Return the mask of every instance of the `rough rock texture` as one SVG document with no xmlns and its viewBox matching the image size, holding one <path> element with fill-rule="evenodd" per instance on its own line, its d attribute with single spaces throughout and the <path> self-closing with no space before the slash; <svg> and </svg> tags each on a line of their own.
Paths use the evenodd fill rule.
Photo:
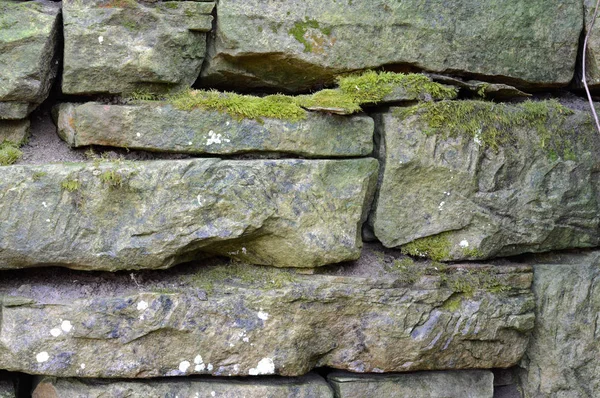
<svg viewBox="0 0 600 398">
<path fill-rule="evenodd" d="M 600 69 L 599 65 L 600 57 L 600 33 L 598 30 L 597 25 L 595 25 L 589 38 L 587 46 L 586 61 L 586 76 L 588 85 L 592 88 L 596 88 L 600 87 Z M 583 0 L 585 15 L 585 22 L 586 28 L 590 26 L 596 4 L 596 0 Z M 579 70 L 574 83 L 580 87 L 584 85 L 580 82 L 582 74 Z"/>
<path fill-rule="evenodd" d="M 33 398 L 116 398 L 183 397 L 187 397 L 264 398 L 333 398 L 333 392 L 325 380 L 319 376 L 312 373 L 306 376 L 295 378 L 268 378 L 237 380 L 229 380 L 209 378 L 189 378 L 174 380 L 131 381 L 106 380 L 64 379 L 46 378 L 40 381 L 33 393 Z"/>
<path fill-rule="evenodd" d="M 101 145 L 138 149 L 199 154 L 229 154 L 249 152 L 270 152 L 289 153 L 311 157 L 367 156 L 373 150 L 373 119 L 366 116 L 346 117 L 309 112 L 307 119 L 296 122 L 274 119 L 253 120 L 237 118 L 225 113 L 200 109 L 189 111 L 178 110 L 166 103 L 149 103 L 138 105 L 104 105 L 96 103 L 87 103 L 82 105 L 61 104 L 58 122 L 59 134 L 70 146 Z"/>
<path fill-rule="evenodd" d="M 167 92 L 191 86 L 199 75 L 206 48 L 206 32 L 211 29 L 213 2 L 173 1 L 155 3 L 139 2 L 132 0 L 64 0 L 64 25 L 65 47 L 62 89 L 66 94 L 127 93 L 136 91 Z"/>
<path fill-rule="evenodd" d="M 165 268 L 194 258 L 201 252 L 215 253 L 256 263 L 287 267 L 312 267 L 359 258 L 361 249 L 360 230 L 376 179 L 377 163 L 375 159 L 340 160 L 293 160 L 221 161 L 217 158 L 175 161 L 82 163 L 35 166 L 10 166 L 3 169 L 0 185 L 0 269 L 55 265 L 81 269 L 102 270 Z"/>
<path fill-rule="evenodd" d="M 336 398 L 357 398 L 374 397 L 397 398 L 492 398 L 494 393 L 493 384 L 493 374 L 489 371 L 474 370 L 468 371 L 423 372 L 391 375 L 357 375 L 341 372 L 335 372 L 327 376 L 334 389 Z"/>
<path fill-rule="evenodd" d="M 599 244 L 600 200 L 598 189 L 598 162 L 600 158 L 600 141 L 587 112 L 572 111 L 553 102 L 528 102 L 518 105 L 496 104 L 477 101 L 455 101 L 419 105 L 413 108 L 397 108 L 379 118 L 381 139 L 382 180 L 372 219 L 375 236 L 388 247 L 406 246 L 407 252 L 440 260 L 459 259 L 477 259 L 579 247 L 591 247 Z"/>
<path fill-rule="evenodd" d="M 35 107 L 20 103 L 40 104 L 46 98 L 56 74 L 58 63 L 56 47 L 59 25 L 60 3 L 48 1 L 37 1 L 25 2 L 5 0 L 0 0 L 0 119 L 16 119 L 23 118 Z M 3 104 L 7 101 L 18 101 L 17 104 Z"/>
<path fill-rule="evenodd" d="M 137 378 L 199 374 L 223 376 L 278 374 L 286 376 L 301 375 L 316 367 L 327 366 L 357 372 L 391 372 L 415 370 L 508 367 L 516 364 L 523 354 L 533 322 L 533 298 L 529 288 L 532 276 L 529 266 L 502 265 L 492 266 L 464 265 L 450 266 L 443 272 L 424 274 L 409 284 L 404 273 L 393 270 L 374 272 L 377 262 L 348 264 L 329 275 L 299 275 L 287 270 L 214 260 L 161 272 L 95 274 L 53 269 L 5 271 L 0 286 L 2 302 L 0 337 L 0 368 L 61 377 Z M 475 289 L 468 294 L 461 292 L 459 282 L 448 288 L 441 280 L 457 275 L 460 269 L 470 270 L 465 275 L 470 284 L 493 275 L 501 284 L 503 289 Z"/>
<path fill-rule="evenodd" d="M 17 144 L 21 144 L 25 141 L 29 134 L 30 126 L 30 122 L 28 118 L 23 120 L 0 120 L 0 144 L 4 141 L 10 141 Z"/>
<path fill-rule="evenodd" d="M 1 371 L 0 374 L 0 398 L 16 398 L 16 394 L 15 387 L 13 382 L 9 377 L 4 375 Z"/>
<path fill-rule="evenodd" d="M 553 86 L 566 86 L 573 77 L 579 38 L 582 27 L 582 4 L 580 0 L 512 0 L 503 2 L 470 0 L 424 3 L 420 0 L 399 1 L 393 0 L 326 2 L 315 0 L 278 2 L 258 0 L 221 0 L 219 4 L 216 36 L 209 47 L 207 58 L 208 63 L 202 74 L 202 84 L 231 88 L 241 85 L 247 88 L 264 87 L 296 91 L 331 82 L 335 74 L 393 64 L 436 72 L 475 74 L 520 85 Z"/>
<path fill-rule="evenodd" d="M 587 254 L 554 256 L 543 259 L 541 264 L 535 265 L 533 290 L 536 298 L 536 319 L 531 341 L 521 365 L 524 369 L 521 374 L 521 385 L 526 398 L 556 398 L 560 397 L 583 398 L 600 396 L 600 355 L 598 314 L 600 313 L 600 251 Z"/>
</svg>

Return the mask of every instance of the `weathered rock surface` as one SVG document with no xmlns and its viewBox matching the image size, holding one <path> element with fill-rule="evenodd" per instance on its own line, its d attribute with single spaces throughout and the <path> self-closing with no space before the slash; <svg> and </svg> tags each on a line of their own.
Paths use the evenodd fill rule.
<svg viewBox="0 0 600 398">
<path fill-rule="evenodd" d="M 373 150 L 373 119 L 366 116 L 356 116 L 346 117 L 309 112 L 306 119 L 296 122 L 274 119 L 255 120 L 238 118 L 222 112 L 199 109 L 188 111 L 179 110 L 166 103 L 148 103 L 137 105 L 104 105 L 97 103 L 87 103 L 82 105 L 70 104 L 61 104 L 59 112 L 58 133 L 70 146 L 102 145 L 159 151 L 199 154 L 231 154 L 249 152 L 270 152 L 289 153 L 311 157 L 368 156 Z"/>
<path fill-rule="evenodd" d="M 478 259 L 580 247 L 591 247 L 599 244 L 600 200 L 597 188 L 600 141 L 587 112 L 572 111 L 554 102 L 526 102 L 519 105 L 497 104 L 475 100 L 420 104 L 413 108 L 398 108 L 380 116 L 382 179 L 372 219 L 375 235 L 387 247 L 403 246 L 409 254 L 426 256 L 439 260 L 462 259 Z"/>
<path fill-rule="evenodd" d="M 62 91 L 68 94 L 88 94 L 105 93 L 116 94 L 144 91 L 163 93 L 190 87 L 199 75 L 206 48 L 206 32 L 211 30 L 214 2 L 172 1 L 154 3 L 140 2 L 133 0 L 64 0 L 64 26 L 65 46 Z"/>
<path fill-rule="evenodd" d="M 20 119 L 25 117 L 35 106 L 46 99 L 57 71 L 58 62 L 56 48 L 59 25 L 60 3 L 48 1 L 31 1 L 25 2 L 5 0 L 0 0 L 0 119 Z M 8 101 L 16 101 L 16 104 Z"/>
<path fill-rule="evenodd" d="M 4 374 L 5 373 L 0 372 L 0 398 L 16 398 L 16 394 L 15 387 L 13 382 L 14 381 L 9 378 L 9 376 Z"/>
<path fill-rule="evenodd" d="M 164 268 L 195 258 L 202 252 L 219 254 L 256 263 L 287 267 L 312 267 L 359 258 L 361 248 L 360 229 L 375 183 L 378 165 L 376 159 L 336 160 L 276 160 L 222 161 L 218 159 L 195 159 L 175 161 L 82 163 L 33 166 L 10 166 L 3 169 L 0 184 L 0 269 L 53 265 L 93 270 Z"/>
<path fill-rule="evenodd" d="M 534 266 L 534 281 L 533 288 L 536 299 L 536 319 L 531 341 L 521 365 L 524 369 L 521 375 L 521 385 L 525 398 L 553 398 L 558 397 L 581 398 L 600 396 L 600 355 L 598 314 L 600 313 L 600 251 L 587 254 L 547 257 Z"/>
<path fill-rule="evenodd" d="M 599 65 L 600 57 L 600 34 L 599 33 L 596 24 L 591 33 L 587 44 L 586 63 L 586 77 L 588 85 L 592 88 L 596 88 L 600 87 L 600 69 Z M 596 6 L 596 2 L 593 0 L 583 0 L 585 17 L 585 25 L 589 30 L 593 16 L 594 10 Z M 582 77 L 582 72 L 578 70 L 574 82 L 578 87 L 583 87 L 583 83 L 580 81 Z"/>
<path fill-rule="evenodd" d="M 533 322 L 533 298 L 530 289 L 531 267 L 510 265 L 500 266 L 456 265 L 441 273 L 431 267 L 411 284 L 406 282 L 406 272 L 376 269 L 383 263 L 362 261 L 332 270 L 330 274 L 300 275 L 281 269 L 213 260 L 192 266 L 181 266 L 165 272 L 95 274 L 65 270 L 37 270 L 5 271 L 0 286 L 2 301 L 0 337 L 0 368 L 63 377 L 139 378 L 199 374 L 223 376 L 278 374 L 288 376 L 301 375 L 316 367 L 326 366 L 358 372 L 392 372 L 416 370 L 507 367 L 515 364 L 523 354 Z M 477 284 L 492 277 L 502 288 L 475 288 L 468 295 L 460 288 L 466 283 Z M 442 281 L 448 278 L 457 282 L 449 285 Z"/>
<path fill-rule="evenodd" d="M 493 382 L 493 375 L 490 371 L 479 370 L 465 371 L 422 372 L 391 375 L 358 375 L 341 372 L 335 372 L 327 376 L 334 389 L 337 398 L 355 398 L 374 397 L 397 398 L 492 398 L 494 393 Z"/>
<path fill-rule="evenodd" d="M 120 398 L 125 396 L 129 398 L 170 397 L 215 397 L 238 398 L 333 398 L 333 393 L 327 382 L 319 376 L 311 373 L 305 376 L 296 378 L 267 378 L 236 380 L 229 380 L 210 378 L 181 378 L 177 380 L 160 380 L 144 381 L 64 379 L 43 378 L 33 392 L 33 398 Z"/>
<path fill-rule="evenodd" d="M 414 67 L 429 71 L 485 76 L 511 84 L 545 86 L 566 86 L 573 77 L 579 39 L 582 27 L 582 3 L 578 0 L 484 2 L 475 0 L 446 2 L 398 1 L 390 0 L 331 2 L 312 0 L 297 2 L 267 2 L 260 0 L 221 0 L 219 4 L 216 36 L 209 46 L 207 58 L 208 64 L 202 74 L 202 85 L 230 88 L 242 86 L 247 88 L 260 87 L 297 91 L 332 82 L 333 76 L 345 72 L 391 65 Z"/>
<path fill-rule="evenodd" d="M 24 142 L 27 138 L 29 134 L 30 128 L 30 123 L 29 119 L 24 119 L 22 120 L 0 120 L 0 144 L 5 141 L 10 141 L 16 144 L 20 144 Z"/>
</svg>

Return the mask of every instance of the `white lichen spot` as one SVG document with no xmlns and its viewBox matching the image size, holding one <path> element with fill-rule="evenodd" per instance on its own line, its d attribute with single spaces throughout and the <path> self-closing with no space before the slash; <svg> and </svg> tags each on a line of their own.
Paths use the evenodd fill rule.
<svg viewBox="0 0 600 398">
<path fill-rule="evenodd" d="M 50 330 L 50 334 L 54 337 L 57 337 L 61 335 L 62 333 L 62 331 L 58 328 L 54 328 Z"/>
<path fill-rule="evenodd" d="M 249 342 L 249 338 L 248 337 L 244 337 L 243 340 L 244 342 L 248 343 Z"/>
<path fill-rule="evenodd" d="M 73 328 L 73 327 L 70 321 L 66 320 L 64 320 L 63 322 L 62 320 L 61 327 L 62 331 L 66 332 L 64 333 L 69 333 Z"/>
<path fill-rule="evenodd" d="M 98 38 L 98 42 L 101 44 L 102 44 L 104 40 L 103 36 L 99 36 Z"/>
<path fill-rule="evenodd" d="M 443 201 L 439 204 L 438 209 L 440 211 L 444 210 L 443 209 L 444 204 L 445 206 L 445 201 Z"/>
<path fill-rule="evenodd" d="M 46 208 L 47 208 L 47 206 L 46 202 L 42 202 L 43 207 Z"/>
<path fill-rule="evenodd" d="M 481 138 L 482 131 L 480 128 L 475 135 L 474 137 L 474 141 L 476 145 L 481 146 L 482 144 L 482 136 Z"/>
<path fill-rule="evenodd" d="M 141 137 L 141 133 L 137 132 L 139 133 L 136 133 L 136 137 L 139 137 L 137 138 Z"/>
<path fill-rule="evenodd" d="M 274 374 L 275 370 L 275 366 L 273 360 L 270 358 L 264 358 L 259 361 L 259 362 L 256 368 L 251 368 L 249 371 L 249 375 L 261 375 Z"/>
<path fill-rule="evenodd" d="M 240 366 L 239 364 L 235 364 L 233 368 L 234 372 L 239 373 Z"/>
<path fill-rule="evenodd" d="M 139 311 L 143 311 L 147 309 L 148 307 L 148 303 L 146 301 L 142 300 L 137 305 L 137 310 Z"/>
<path fill-rule="evenodd" d="M 190 140 L 188 143 L 189 146 L 193 145 L 193 144 Z"/>
<path fill-rule="evenodd" d="M 85 369 L 86 366 L 83 362 L 80 366 L 80 367 L 82 370 Z"/>
<path fill-rule="evenodd" d="M 211 393 L 210 393 L 212 397 L 215 397 L 216 396 L 216 392 L 215 391 L 211 391 Z"/>
<path fill-rule="evenodd" d="M 44 351 L 45 352 L 41 352 L 36 355 L 36 359 L 38 363 L 42 363 L 48 361 L 49 357 L 49 355 L 48 353 Z"/>
<path fill-rule="evenodd" d="M 206 367 L 205 364 L 201 363 L 202 364 L 195 365 L 194 369 L 196 372 L 200 372 L 205 370 Z"/>
<path fill-rule="evenodd" d="M 244 247 L 242 247 L 242 252 L 243 254 L 247 254 L 247 249 Z"/>
<path fill-rule="evenodd" d="M 213 365 L 209 363 L 207 366 L 207 370 L 210 371 L 214 370 L 213 369 Z"/>
<path fill-rule="evenodd" d="M 466 240 L 462 240 L 459 244 L 460 247 L 463 248 L 467 248 L 469 246 L 469 242 Z"/>
<path fill-rule="evenodd" d="M 185 373 L 191 365 L 189 361 L 181 361 L 179 365 L 179 371 Z"/>
<path fill-rule="evenodd" d="M 203 363 L 203 359 L 202 359 L 201 355 L 197 355 L 194 360 L 195 365 L 196 364 L 200 364 Z"/>
<path fill-rule="evenodd" d="M 231 343 L 230 342 L 229 347 L 234 347 L 234 345 L 235 344 Z"/>
<path fill-rule="evenodd" d="M 269 315 L 266 311 L 265 313 L 261 307 L 259 311 L 257 314 L 258 318 L 265 321 L 269 319 Z"/>
<path fill-rule="evenodd" d="M 226 123 L 226 126 L 229 126 L 230 124 L 230 123 L 228 120 Z"/>
<path fill-rule="evenodd" d="M 209 132 L 209 136 L 207 139 L 206 145 L 208 146 L 217 143 L 215 144 L 220 144 L 222 141 L 222 135 L 220 134 L 215 134 L 213 130 L 210 130 Z"/>
<path fill-rule="evenodd" d="M 50 223 L 48 222 L 52 221 L 50 219 L 46 219 L 46 222 Z"/>
</svg>

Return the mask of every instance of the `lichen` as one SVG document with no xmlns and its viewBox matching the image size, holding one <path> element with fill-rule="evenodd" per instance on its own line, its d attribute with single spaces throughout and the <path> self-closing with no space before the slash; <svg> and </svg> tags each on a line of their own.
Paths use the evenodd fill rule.
<svg viewBox="0 0 600 398">
<path fill-rule="evenodd" d="M 452 272 L 443 274 L 441 280 L 442 284 L 457 293 L 462 293 L 466 296 L 472 296 L 478 290 L 483 290 L 492 293 L 500 293 L 508 291 L 512 288 L 491 269 L 479 269 L 461 270 L 459 269 Z"/>
<path fill-rule="evenodd" d="M 444 232 L 436 235 L 420 238 L 406 244 L 401 247 L 401 252 L 408 255 L 429 258 L 435 261 L 442 261 L 448 259 L 450 254 L 451 245 L 448 239 L 448 232 Z"/>
<path fill-rule="evenodd" d="M 0 166 L 5 166 L 10 165 L 15 163 L 22 157 L 23 153 L 19 150 L 18 145 L 10 141 L 4 140 L 0 145 Z"/>
<path fill-rule="evenodd" d="M 288 33 L 304 46 L 304 52 L 313 52 L 313 47 L 311 43 L 306 39 L 305 35 L 309 29 L 315 29 L 319 30 L 322 34 L 327 36 L 331 35 L 331 28 L 322 28 L 317 20 L 307 18 L 303 21 L 297 21 L 288 31 Z"/>
</svg>

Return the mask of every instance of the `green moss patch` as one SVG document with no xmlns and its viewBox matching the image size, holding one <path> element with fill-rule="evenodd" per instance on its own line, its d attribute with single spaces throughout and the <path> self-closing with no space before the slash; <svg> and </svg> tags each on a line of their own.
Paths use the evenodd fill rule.
<svg viewBox="0 0 600 398">
<path fill-rule="evenodd" d="M 328 36 L 332 33 L 330 28 L 322 28 L 317 20 L 307 18 L 303 21 L 297 21 L 292 28 L 288 29 L 288 33 L 292 36 L 299 42 L 303 44 L 304 48 L 304 52 L 312 52 L 313 48 L 312 44 L 307 40 L 305 36 L 309 29 L 315 29 L 320 31 L 324 35 Z"/>
<path fill-rule="evenodd" d="M 417 239 L 401 247 L 401 252 L 408 255 L 429 258 L 435 261 L 439 261 L 448 260 L 450 253 L 451 245 L 448 239 L 448 233 L 442 233 L 440 234 Z"/>
<path fill-rule="evenodd" d="M 4 166 L 13 164 L 19 160 L 22 157 L 23 153 L 19 150 L 18 145 L 10 141 L 5 141 L 0 144 L 0 166 Z"/>
</svg>

